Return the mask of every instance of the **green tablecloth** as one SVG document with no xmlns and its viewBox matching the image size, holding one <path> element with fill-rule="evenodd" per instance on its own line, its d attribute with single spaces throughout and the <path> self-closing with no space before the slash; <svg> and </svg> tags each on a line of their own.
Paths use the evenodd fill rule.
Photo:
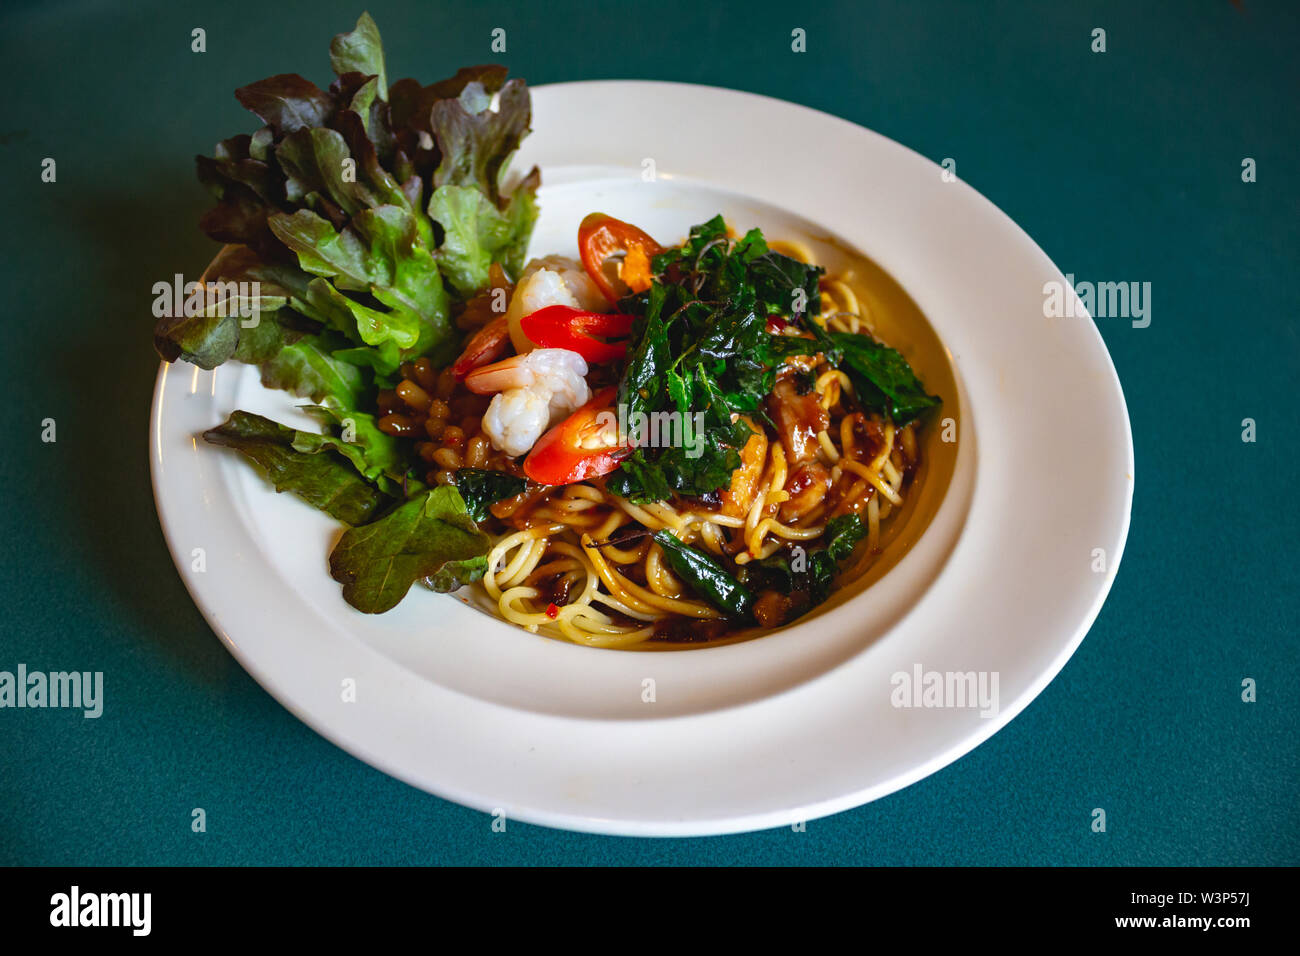
<svg viewBox="0 0 1300 956">
<path fill-rule="evenodd" d="M 1117 583 L 1088 639 L 1053 684 L 1003 732 L 952 766 L 885 800 L 808 826 L 714 840 L 642 841 L 578 835 L 515 824 L 495 835 L 488 817 L 423 794 L 372 769 L 318 737 L 258 687 L 223 649 L 187 596 L 164 546 L 149 489 L 146 431 L 156 360 L 150 345 L 152 283 L 203 265 L 214 248 L 194 227 L 207 199 L 192 177 L 192 155 L 253 124 L 230 94 L 235 87 L 278 71 L 328 79 L 327 41 L 355 21 L 358 3 L 275 4 L 235 0 L 219 4 L 6 4 L 1 32 L 9 91 L 0 124 L 5 189 L 2 510 L 4 568 L 0 668 L 103 670 L 108 704 L 98 721 L 67 711 L 0 710 L 0 862 L 125 864 L 336 863 L 836 863 L 1295 864 L 1300 856 L 1297 786 L 1296 400 L 1300 205 L 1296 185 L 1299 9 L 1292 3 L 921 3 L 608 5 L 528 4 L 375 3 L 392 74 L 435 79 L 466 63 L 499 59 L 533 83 L 596 78 L 662 78 L 740 88 L 804 103 L 879 131 L 938 161 L 946 157 L 1078 279 L 1152 282 L 1151 326 L 1098 319 L 1125 388 L 1136 442 L 1137 478 L 1131 537 Z M 508 55 L 489 52 L 493 28 L 507 29 Z M 791 29 L 807 30 L 807 54 L 791 53 Z M 207 833 L 191 832 L 191 808 L 206 808 Z M 1107 833 L 1090 831 L 1092 808 L 1107 809 Z M 206 29 L 207 53 L 190 52 L 192 28 Z M 42 158 L 57 159 L 57 182 L 41 182 Z M 1243 678 L 1257 681 L 1258 702 L 1241 701 Z M 56 420 L 57 442 L 41 441 L 43 419 Z M 1242 182 L 1245 157 L 1257 161 L 1257 182 Z M 1106 29 L 1106 53 L 1091 51 L 1096 27 Z M 1256 421 L 1257 441 L 1241 441 L 1244 418 Z"/>
</svg>

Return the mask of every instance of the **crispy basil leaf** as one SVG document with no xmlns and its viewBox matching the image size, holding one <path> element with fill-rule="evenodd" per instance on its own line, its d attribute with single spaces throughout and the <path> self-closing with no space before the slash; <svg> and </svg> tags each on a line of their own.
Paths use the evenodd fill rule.
<svg viewBox="0 0 1300 956">
<path fill-rule="evenodd" d="M 827 542 L 824 546 L 807 552 L 798 571 L 792 565 L 790 554 L 783 552 L 745 567 L 744 580 L 751 587 L 777 590 L 789 594 L 799 591 L 809 592 L 809 600 L 803 606 L 806 610 L 824 602 L 832 591 L 834 582 L 842 564 L 849 559 L 858 544 L 866 536 L 866 527 L 858 514 L 849 513 L 832 519 L 827 524 L 823 539 Z"/>
<path fill-rule="evenodd" d="M 937 396 L 928 394 L 901 353 L 876 341 L 867 335 L 846 333 L 831 333 L 830 337 L 836 347 L 842 351 L 842 365 L 853 382 L 857 398 L 865 407 L 880 409 L 901 426 L 913 420 L 924 411 L 942 403 Z"/>
<path fill-rule="evenodd" d="M 832 519 L 827 524 L 824 538 L 827 542 L 824 548 L 812 552 L 808 559 L 809 565 L 808 574 L 814 605 L 823 602 L 829 594 L 840 565 L 850 557 L 859 542 L 865 537 L 867 529 L 859 515 L 848 513 Z"/>
<path fill-rule="evenodd" d="M 648 461 L 644 450 L 638 449 L 623 461 L 619 469 L 609 475 L 606 484 L 609 491 L 638 504 L 661 501 L 671 498 L 674 490 L 669 483 L 666 470 L 657 463 Z"/>
<path fill-rule="evenodd" d="M 727 485 L 749 431 L 731 416 L 738 413 L 766 421 L 765 402 L 771 392 L 778 367 L 790 356 L 823 354 L 833 363 L 843 363 L 868 408 L 880 408 L 902 424 L 939 400 L 927 394 L 899 354 L 863 336 L 831 335 L 807 317 L 820 310 L 819 280 L 824 270 L 771 251 L 756 228 L 733 242 L 721 215 L 692 228 L 682 246 L 659 253 L 651 260 L 655 278 L 648 291 L 623 298 L 620 308 L 637 316 L 618 397 L 630 415 L 671 411 L 683 415 L 704 414 L 702 438 L 687 455 L 685 447 L 639 447 L 609 479 L 609 488 L 639 503 L 667 498 L 673 493 L 699 497 Z M 785 316 L 799 334 L 772 334 L 766 329 L 771 315 Z"/>
<path fill-rule="evenodd" d="M 749 265 L 746 278 L 752 285 L 757 302 L 767 307 L 767 311 L 799 318 L 806 315 L 814 315 L 820 312 L 819 278 L 826 271 L 821 267 L 808 265 L 790 257 L 770 251 L 756 257 Z"/>
<path fill-rule="evenodd" d="M 665 559 L 675 574 L 694 590 L 697 594 L 730 618 L 748 621 L 752 616 L 754 597 L 748 589 L 710 556 L 685 544 L 668 530 L 653 532 L 653 538 L 660 547 Z"/>
<path fill-rule="evenodd" d="M 521 494 L 527 486 L 527 480 L 499 471 L 469 468 L 460 468 L 454 474 L 454 483 L 460 492 L 470 514 L 477 521 L 485 520 L 489 515 L 489 505 Z"/>
<path fill-rule="evenodd" d="M 656 405 L 662 377 L 669 367 L 669 347 L 667 329 L 661 318 L 661 312 L 666 297 L 662 285 L 656 284 L 649 289 L 644 315 L 634 328 L 633 335 L 634 344 L 630 346 L 628 362 L 619 385 L 618 402 L 627 408 L 628 417 L 653 410 Z"/>
</svg>

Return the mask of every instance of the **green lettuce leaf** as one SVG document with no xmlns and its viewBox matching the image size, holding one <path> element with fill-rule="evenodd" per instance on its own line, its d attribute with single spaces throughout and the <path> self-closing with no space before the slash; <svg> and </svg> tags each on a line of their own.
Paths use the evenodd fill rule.
<svg viewBox="0 0 1300 956">
<path fill-rule="evenodd" d="M 309 301 L 325 312 L 343 310 L 354 318 L 347 333 L 366 345 L 381 347 L 392 341 L 404 354 L 418 356 L 453 335 L 449 304 L 434 257 L 417 239 L 415 219 L 410 213 L 396 206 L 383 206 L 358 212 L 347 229 L 337 233 L 327 220 L 308 210 L 272 216 L 269 223 L 276 236 L 297 253 L 302 269 L 332 282 L 311 284 Z M 376 308 L 344 292 L 365 292 L 387 309 Z"/>
<path fill-rule="evenodd" d="M 463 300 L 480 290 L 492 261 L 518 275 L 537 214 L 535 170 L 507 193 L 502 186 L 509 159 L 528 131 L 531 111 L 527 87 L 496 64 L 461 69 L 452 77 L 424 87 L 410 79 L 388 84 L 380 34 L 371 16 L 363 13 L 352 32 L 336 35 L 329 51 L 336 79 L 326 91 L 298 74 L 280 74 L 238 89 L 236 98 L 265 123 L 258 131 L 221 140 L 211 157 L 196 157 L 197 175 L 217 201 L 200 223 L 210 237 L 235 245 L 260 268 L 277 268 L 290 291 L 277 306 L 341 332 L 351 340 L 338 350 L 373 348 L 382 354 L 373 361 L 348 354 L 350 363 L 391 375 L 402 359 L 453 352 L 460 337 L 449 317 L 448 289 Z M 269 362 L 276 338 L 271 329 L 241 349 L 241 331 L 226 317 L 207 314 L 159 318 L 154 343 L 164 360 L 188 360 L 208 369 L 252 353 Z M 313 277 L 326 279 L 332 290 L 315 289 L 311 302 L 305 292 Z M 319 331 L 286 317 L 280 325 L 303 332 Z M 351 317 L 329 324 L 341 308 Z"/>
<path fill-rule="evenodd" d="M 390 437 L 377 428 L 377 392 L 394 386 L 401 363 L 425 356 L 438 367 L 453 359 L 462 338 L 451 319 L 453 300 L 465 300 L 481 290 L 494 261 L 517 276 L 537 217 L 538 171 L 506 187 L 509 160 L 529 130 L 531 111 L 527 87 L 498 65 L 470 66 L 426 87 L 408 78 L 389 84 L 379 29 L 366 13 L 351 32 L 336 35 L 329 49 L 335 79 L 326 90 L 295 73 L 280 74 L 238 89 L 236 98 L 262 121 L 256 130 L 220 141 L 210 157 L 195 157 L 198 178 L 216 200 L 199 225 L 211 237 L 227 244 L 204 275 L 218 293 L 176 316 L 159 311 L 154 344 L 165 361 L 187 360 L 208 369 L 232 360 L 259 366 L 263 384 L 312 400 L 322 431 L 296 430 L 242 410 L 204 436 L 208 442 L 238 449 L 266 472 L 278 490 L 291 491 L 366 534 L 346 536 L 331 558 L 332 573 L 345 584 L 345 596 L 364 611 L 390 608 L 415 580 L 443 591 L 482 576 L 487 543 L 455 488 L 428 490 L 411 476 L 425 472 L 411 442 Z M 475 509 L 503 490 L 495 477 L 481 483 Z M 253 305 L 258 318 L 242 320 Z"/>
<path fill-rule="evenodd" d="M 285 390 L 318 403 L 329 401 L 335 408 L 349 409 L 360 407 L 365 384 L 364 376 L 355 365 L 336 359 L 333 355 L 334 346 L 328 336 L 306 336 L 284 347 L 261 365 L 261 380 L 266 387 Z"/>
<path fill-rule="evenodd" d="M 475 185 L 493 202 L 500 200 L 503 177 L 511 157 L 529 131 L 531 108 L 527 87 L 520 79 L 507 81 L 498 91 L 496 109 L 490 108 L 491 94 L 478 80 L 468 83 L 457 97 L 434 101 L 431 111 L 430 125 L 441 155 L 441 162 L 433 174 L 434 187 L 446 185 Z"/>
<path fill-rule="evenodd" d="M 381 200 L 368 188 L 364 178 L 358 178 L 355 166 L 349 169 L 347 163 L 352 157 L 348 144 L 340 132 L 326 128 L 299 129 L 284 138 L 276 148 L 276 157 L 286 176 L 285 185 L 286 199 L 293 204 L 332 213 L 332 208 L 323 204 L 327 200 L 349 217 L 365 209 L 381 205 Z"/>
<path fill-rule="evenodd" d="M 247 248 L 235 247 L 223 251 L 209 267 L 205 289 L 191 294 L 177 311 L 170 300 L 155 329 L 155 346 L 164 359 L 171 361 L 182 359 L 206 369 L 214 368 L 235 356 L 243 337 L 264 338 L 277 319 L 277 312 L 288 304 L 302 286 L 297 281 L 298 270 L 275 263 L 266 263 Z"/>
<path fill-rule="evenodd" d="M 334 72 L 341 77 L 350 72 L 358 72 L 367 76 L 378 76 L 378 96 L 386 98 L 388 88 L 382 42 L 378 28 L 368 12 L 362 12 L 353 32 L 336 35 L 330 46 L 330 60 Z"/>
<path fill-rule="evenodd" d="M 203 433 L 204 441 L 238 450 L 263 470 L 278 492 L 289 491 L 340 521 L 354 526 L 363 525 L 394 500 L 369 482 L 345 459 L 331 453 L 306 452 L 295 447 L 295 441 L 301 433 L 262 416 L 236 410 L 224 424 Z"/>
<path fill-rule="evenodd" d="M 324 126 L 335 107 L 332 98 L 314 84 L 297 74 L 280 74 L 235 90 L 235 96 L 243 106 L 263 120 L 277 136 L 305 128 Z"/>
<path fill-rule="evenodd" d="M 359 411 L 342 411 L 322 406 L 308 406 L 306 410 L 325 424 L 331 430 L 321 434 L 298 431 L 292 445 L 298 451 L 313 453 L 329 448 L 346 457 L 362 476 L 378 485 L 383 491 L 398 497 L 407 497 L 414 483 L 406 477 L 408 462 L 398 439 L 379 430 L 375 416 Z"/>
<path fill-rule="evenodd" d="M 438 262 L 449 282 L 462 297 L 469 297 L 487 284 L 489 269 L 493 262 L 501 262 L 509 274 L 517 276 L 521 270 L 528 239 L 537 215 L 535 196 L 531 189 L 518 189 L 503 211 L 475 186 L 461 186 L 449 184 L 436 189 L 428 205 L 428 215 L 443 228 L 444 239 L 437 253 Z"/>
<path fill-rule="evenodd" d="M 331 575 L 343 585 L 343 597 L 354 607 L 366 613 L 382 613 L 397 605 L 415 582 L 423 580 L 435 590 L 450 591 L 481 576 L 485 572 L 490 540 L 474 523 L 459 492 L 452 486 L 442 486 L 417 494 L 384 517 L 364 527 L 354 527 L 343 534 L 330 556 Z"/>
</svg>

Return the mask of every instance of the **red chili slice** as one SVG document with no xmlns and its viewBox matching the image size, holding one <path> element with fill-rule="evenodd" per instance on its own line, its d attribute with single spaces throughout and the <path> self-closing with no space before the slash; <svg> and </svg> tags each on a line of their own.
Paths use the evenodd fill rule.
<svg viewBox="0 0 1300 956">
<path fill-rule="evenodd" d="M 612 386 L 598 392 L 590 402 L 544 434 L 537 442 L 525 460 L 523 470 L 532 481 L 545 485 L 566 485 L 600 476 L 615 470 L 631 450 L 624 443 L 609 444 L 607 436 L 609 421 L 605 414 L 614 414 L 612 403 L 618 387 Z"/>
<path fill-rule="evenodd" d="M 520 321 L 520 327 L 526 337 L 539 347 L 568 349 L 578 353 L 589 363 L 607 362 L 623 358 L 627 350 L 627 342 L 608 342 L 592 337 L 596 335 L 606 337 L 627 336 L 631 332 L 633 316 L 616 313 L 598 313 L 585 311 L 562 305 L 551 305 L 525 316 Z"/>
</svg>

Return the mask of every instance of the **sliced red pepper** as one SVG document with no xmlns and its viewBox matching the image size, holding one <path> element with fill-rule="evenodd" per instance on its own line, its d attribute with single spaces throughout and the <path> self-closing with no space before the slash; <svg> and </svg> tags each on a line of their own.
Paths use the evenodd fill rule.
<svg viewBox="0 0 1300 956">
<path fill-rule="evenodd" d="M 609 421 L 603 413 L 614 414 L 612 403 L 617 393 L 617 386 L 612 386 L 599 391 L 591 401 L 545 433 L 537 442 L 525 460 L 523 470 L 529 479 L 543 485 L 566 485 L 604 475 L 616 469 L 632 450 L 613 436 L 615 444 L 610 444 L 607 435 Z"/>
<path fill-rule="evenodd" d="M 520 321 L 520 327 L 526 337 L 539 347 L 568 349 L 578 353 L 589 363 L 601 363 L 623 358 L 627 350 L 627 342 L 605 342 L 592 336 L 598 335 L 605 337 L 627 336 L 631 332 L 633 316 L 617 313 L 598 313 L 585 311 L 562 305 L 551 305 L 525 316 Z"/>
<path fill-rule="evenodd" d="M 615 287 L 603 270 L 604 262 L 613 255 L 621 252 L 625 255 L 619 272 L 620 279 L 632 292 L 641 292 L 649 288 L 652 279 L 651 258 L 662 251 L 662 247 L 649 235 L 637 227 L 602 213 L 593 213 L 584 218 L 579 228 L 578 245 L 584 267 L 606 298 L 613 304 L 623 295 Z"/>
</svg>

